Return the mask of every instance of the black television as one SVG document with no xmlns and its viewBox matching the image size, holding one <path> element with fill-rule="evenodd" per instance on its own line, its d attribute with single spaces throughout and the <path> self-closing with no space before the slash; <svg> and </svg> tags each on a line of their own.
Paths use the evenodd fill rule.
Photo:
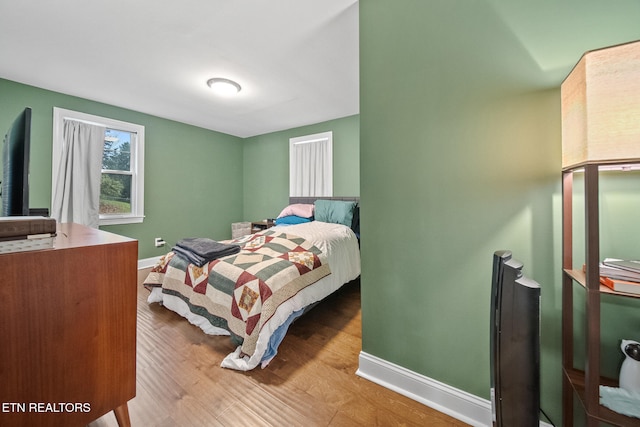
<svg viewBox="0 0 640 427">
<path fill-rule="evenodd" d="M 540 302 L 541 288 L 537 282 L 524 276 L 522 272 L 523 264 L 512 257 L 512 253 L 508 249 L 494 252 L 491 292 L 490 337 L 490 359 L 492 422 L 495 427 L 519 426 L 518 427 L 539 426 L 540 414 Z"/>
<path fill-rule="evenodd" d="M 0 197 L 2 201 L 2 208 L 0 216 L 29 216 L 29 170 L 31 126 L 31 108 L 27 107 L 17 117 L 5 135 L 2 150 L 2 179 L 0 183 Z"/>
</svg>

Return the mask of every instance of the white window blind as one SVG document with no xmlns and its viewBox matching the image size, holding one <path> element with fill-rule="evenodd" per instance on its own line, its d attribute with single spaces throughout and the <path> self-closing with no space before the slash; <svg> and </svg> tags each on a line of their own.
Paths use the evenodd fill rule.
<svg viewBox="0 0 640 427">
<path fill-rule="evenodd" d="M 303 196 L 328 197 L 332 196 L 333 185 L 332 180 L 332 132 L 326 132 L 317 134 L 293 138 L 290 139 L 290 196 Z"/>
</svg>

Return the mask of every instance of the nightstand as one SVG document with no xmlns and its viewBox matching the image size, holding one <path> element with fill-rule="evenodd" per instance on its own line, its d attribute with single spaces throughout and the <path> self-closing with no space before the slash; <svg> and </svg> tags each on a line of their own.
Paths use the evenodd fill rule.
<svg viewBox="0 0 640 427">
<path fill-rule="evenodd" d="M 251 222 L 251 234 L 261 231 L 265 230 L 274 226 L 275 224 L 273 220 L 267 219 L 269 220 L 266 220 Z"/>
</svg>

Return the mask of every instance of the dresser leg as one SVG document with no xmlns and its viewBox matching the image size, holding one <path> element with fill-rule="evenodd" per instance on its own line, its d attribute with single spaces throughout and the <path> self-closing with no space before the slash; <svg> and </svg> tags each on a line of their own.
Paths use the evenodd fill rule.
<svg viewBox="0 0 640 427">
<path fill-rule="evenodd" d="M 131 427 L 131 426 L 128 408 L 128 405 L 125 401 L 125 403 L 118 407 L 113 410 L 119 427 Z"/>
</svg>

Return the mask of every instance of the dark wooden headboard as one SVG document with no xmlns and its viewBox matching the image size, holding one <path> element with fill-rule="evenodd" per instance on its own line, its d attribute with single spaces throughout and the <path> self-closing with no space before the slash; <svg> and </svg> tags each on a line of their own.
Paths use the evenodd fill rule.
<svg viewBox="0 0 640 427">
<path fill-rule="evenodd" d="M 359 203 L 359 196 L 352 197 L 346 196 L 336 196 L 332 197 L 314 196 L 307 197 L 299 196 L 289 196 L 289 204 L 313 204 L 317 199 L 330 200 L 355 201 Z"/>
</svg>

